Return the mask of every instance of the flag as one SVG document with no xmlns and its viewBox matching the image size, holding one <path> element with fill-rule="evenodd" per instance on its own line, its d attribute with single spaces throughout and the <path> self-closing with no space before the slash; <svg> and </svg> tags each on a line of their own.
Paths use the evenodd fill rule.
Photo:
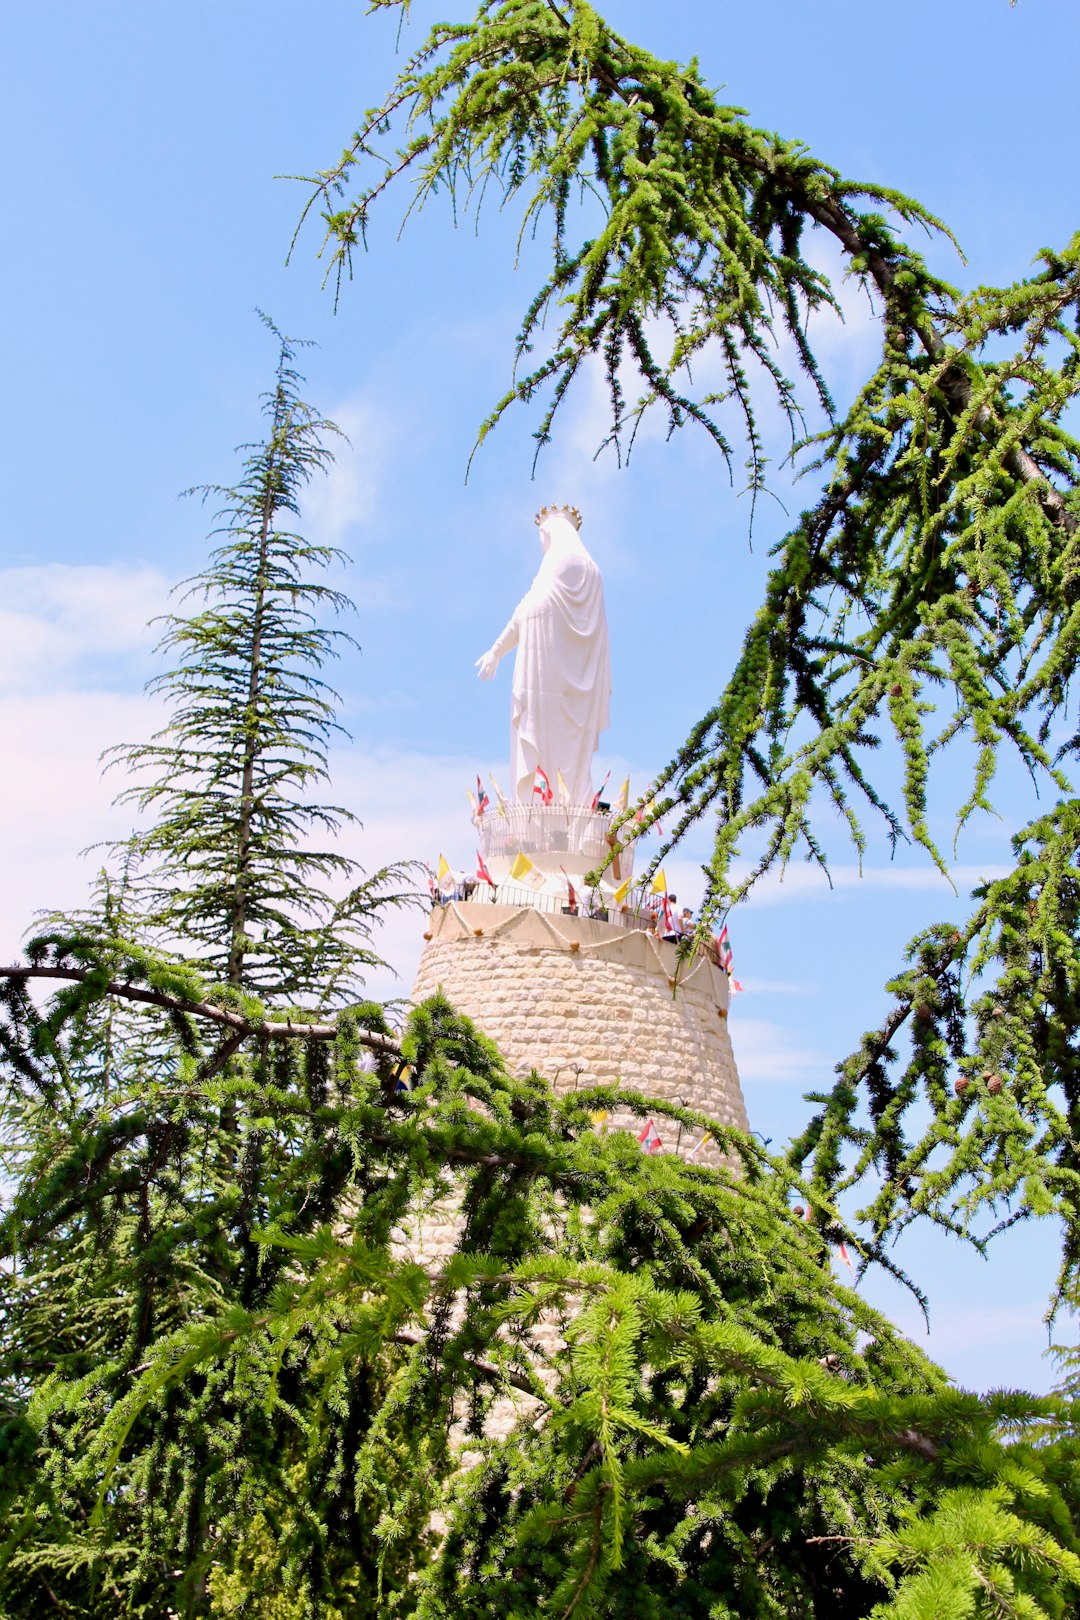
<svg viewBox="0 0 1080 1620">
<path fill-rule="evenodd" d="M 486 812 L 490 804 L 490 799 L 483 785 L 480 775 L 477 773 L 476 782 L 477 789 L 476 802 L 476 812 L 480 817 Z"/>
<path fill-rule="evenodd" d="M 494 889 L 498 888 L 490 874 L 479 851 L 477 851 L 477 877 L 479 881 L 485 882 Z"/>
<path fill-rule="evenodd" d="M 548 776 L 541 766 L 537 765 L 534 774 L 534 783 L 532 791 L 534 796 L 539 796 L 543 805 L 548 807 L 553 801 L 554 796 Z"/>
<path fill-rule="evenodd" d="M 427 875 L 430 894 L 433 900 L 437 897 L 437 889 L 434 874 L 428 869 Z"/>
<path fill-rule="evenodd" d="M 591 808 L 594 812 L 598 810 L 603 793 L 611 774 L 610 769 L 599 788 L 594 795 L 591 802 Z"/>
<path fill-rule="evenodd" d="M 648 803 L 642 802 L 635 814 L 635 821 L 640 824 L 644 823 L 646 817 L 655 815 L 656 807 L 656 799 L 652 798 Z M 655 820 L 650 823 L 650 831 L 654 829 L 658 835 L 663 836 L 663 828 L 659 820 Z"/>
<path fill-rule="evenodd" d="M 538 891 L 544 887 L 544 876 L 520 850 L 516 855 L 510 869 L 510 877 L 513 881 L 523 883 Z"/>
<path fill-rule="evenodd" d="M 557 768 L 557 784 L 560 798 L 560 802 L 564 805 L 569 805 L 570 801 L 569 791 L 560 771 Z"/>
<path fill-rule="evenodd" d="M 642 1131 L 638 1134 L 638 1140 L 647 1154 L 652 1154 L 662 1151 L 662 1142 L 651 1117 Z"/>
<path fill-rule="evenodd" d="M 499 815 L 505 818 L 507 813 L 507 801 L 492 773 L 489 773 L 489 778 L 495 791 L 496 799 L 497 811 Z"/>
<path fill-rule="evenodd" d="M 659 924 L 659 931 L 663 936 L 674 935 L 678 933 L 669 899 L 666 893 L 663 893 L 661 901 Z"/>
<path fill-rule="evenodd" d="M 478 808 L 477 802 L 470 789 L 466 789 L 466 791 L 474 819 L 481 813 Z"/>
<path fill-rule="evenodd" d="M 568 902 L 569 906 L 577 908 L 578 902 L 576 892 L 570 879 L 564 868 L 560 866 L 560 870 L 566 879 L 568 895 Z"/>
<path fill-rule="evenodd" d="M 590 1117 L 595 1127 L 599 1128 L 603 1126 L 608 1119 L 609 1115 L 607 1110 L 601 1109 L 590 1114 Z"/>
<path fill-rule="evenodd" d="M 687 1161 L 693 1159 L 700 1149 L 712 1140 L 712 1132 L 706 1132 L 702 1138 L 686 1156 Z"/>
<path fill-rule="evenodd" d="M 632 877 L 628 877 L 614 892 L 614 901 L 621 904 L 625 899 L 632 885 Z"/>
<path fill-rule="evenodd" d="M 728 927 L 725 922 L 720 934 L 715 941 L 721 967 L 730 978 L 732 971 L 733 956 L 730 944 Z"/>
<path fill-rule="evenodd" d="M 838 1253 L 841 1260 L 848 1269 L 853 1272 L 853 1265 L 849 1255 L 845 1244 L 841 1241 L 838 1245 Z"/>
<path fill-rule="evenodd" d="M 437 871 L 439 885 L 440 889 L 453 888 L 457 883 L 452 868 L 440 852 Z"/>
<path fill-rule="evenodd" d="M 732 978 L 730 982 L 730 988 L 732 993 L 744 993 L 744 988 L 739 980 Z"/>
<path fill-rule="evenodd" d="M 614 807 L 617 814 L 624 814 L 628 811 L 630 791 L 630 780 L 628 775 L 620 789 L 619 794 Z"/>
<path fill-rule="evenodd" d="M 654 894 L 666 895 L 667 891 L 666 875 L 662 866 L 656 873 L 650 886 L 650 892 Z"/>
</svg>

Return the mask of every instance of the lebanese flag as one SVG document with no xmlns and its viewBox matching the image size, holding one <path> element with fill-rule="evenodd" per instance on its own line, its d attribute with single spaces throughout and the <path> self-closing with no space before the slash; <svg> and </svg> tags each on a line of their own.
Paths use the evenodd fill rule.
<svg viewBox="0 0 1080 1620">
<path fill-rule="evenodd" d="M 612 772 L 609 770 L 600 787 L 593 796 L 591 803 L 591 811 L 597 811 L 605 788 Z"/>
<path fill-rule="evenodd" d="M 661 933 L 666 934 L 672 934 L 677 932 L 668 896 L 666 892 L 662 895 L 661 908 Z"/>
<path fill-rule="evenodd" d="M 651 1117 L 642 1131 L 638 1134 L 638 1140 L 647 1154 L 652 1154 L 662 1151 L 662 1142 L 654 1123 Z"/>
<path fill-rule="evenodd" d="M 544 807 L 552 804 L 554 797 L 553 791 L 548 776 L 542 767 L 537 765 L 534 776 L 533 794 L 539 796 Z"/>
<path fill-rule="evenodd" d="M 498 887 L 490 874 L 479 851 L 477 851 L 477 877 L 479 881 L 486 882 L 493 890 Z"/>
<path fill-rule="evenodd" d="M 482 816 L 490 806 L 490 799 L 483 785 L 480 775 L 478 774 L 476 778 L 477 790 L 477 797 L 476 811 L 477 815 Z"/>
<path fill-rule="evenodd" d="M 578 899 L 573 885 L 565 869 L 560 866 L 560 870 L 566 879 L 568 895 L 568 905 L 575 908 L 578 904 Z"/>
<path fill-rule="evenodd" d="M 715 942 L 717 951 L 720 959 L 720 964 L 724 971 L 730 976 L 732 972 L 733 956 L 730 944 L 728 927 L 726 922 Z"/>
</svg>

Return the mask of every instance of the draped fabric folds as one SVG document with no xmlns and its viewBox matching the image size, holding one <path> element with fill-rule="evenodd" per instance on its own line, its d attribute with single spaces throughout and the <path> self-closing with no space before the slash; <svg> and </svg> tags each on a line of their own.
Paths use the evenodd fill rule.
<svg viewBox="0 0 1080 1620">
<path fill-rule="evenodd" d="M 609 640 L 601 573 L 566 514 L 559 510 L 546 514 L 539 527 L 545 553 L 536 576 L 493 650 L 500 656 L 516 645 L 511 712 L 511 767 L 516 801 L 531 803 L 534 775 L 539 764 L 553 782 L 561 771 L 572 804 L 588 804 L 592 797 L 591 765 L 601 732 L 610 725 L 611 676 Z"/>
</svg>

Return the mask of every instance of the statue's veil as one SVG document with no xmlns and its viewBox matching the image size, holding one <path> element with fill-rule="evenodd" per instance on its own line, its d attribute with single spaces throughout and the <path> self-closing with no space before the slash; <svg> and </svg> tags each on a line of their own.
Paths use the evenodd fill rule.
<svg viewBox="0 0 1080 1620">
<path fill-rule="evenodd" d="M 511 722 L 518 740 L 518 795 L 526 801 L 531 788 L 531 768 L 538 762 L 550 773 L 557 769 L 564 774 L 574 802 L 588 802 L 591 759 L 601 732 L 609 726 L 611 683 L 609 642 L 601 575 L 566 508 L 543 511 L 538 525 L 549 543 L 537 573 L 516 614 L 521 635 L 515 667 Z"/>
</svg>

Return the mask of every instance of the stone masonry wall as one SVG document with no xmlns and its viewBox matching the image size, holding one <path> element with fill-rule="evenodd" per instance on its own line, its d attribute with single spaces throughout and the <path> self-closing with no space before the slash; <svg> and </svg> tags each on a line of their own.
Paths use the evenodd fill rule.
<svg viewBox="0 0 1080 1620">
<path fill-rule="evenodd" d="M 744 1129 L 748 1123 L 727 1026 L 728 981 L 712 961 L 701 957 L 674 982 L 675 949 L 652 936 L 588 918 L 549 915 L 530 908 L 453 901 L 433 910 L 411 1000 L 415 1003 L 439 990 L 497 1044 L 512 1071 L 536 1069 L 559 1088 L 615 1082 L 704 1111 L 725 1124 Z M 405 1240 L 405 1248 L 418 1259 L 438 1259 L 453 1246 L 457 1217 L 455 1198 L 425 1211 Z M 489 1435 L 505 1435 L 518 1421 L 532 1421 L 536 1403 L 528 1396 L 512 1391 L 497 1401 L 485 1425 Z M 561 1324 L 554 1313 L 534 1329 L 534 1341 L 552 1356 L 562 1341 Z M 677 1134 L 664 1120 L 659 1126 L 665 1149 L 689 1153 L 701 1140 L 701 1132 Z M 615 1112 L 604 1128 L 641 1129 L 641 1121 L 628 1113 Z M 696 1162 L 718 1164 L 721 1156 L 711 1141 L 695 1154 Z M 460 1426 L 455 1434 L 466 1467 L 474 1460 Z"/>
<path fill-rule="evenodd" d="M 748 1123 L 727 1026 L 728 980 L 709 958 L 701 957 L 681 973 L 674 988 L 675 949 L 652 936 L 591 919 L 475 902 L 452 902 L 431 912 L 426 945 L 411 998 L 417 1002 L 439 989 L 497 1043 L 512 1070 L 522 1072 L 534 1067 L 559 1088 L 615 1082 L 710 1113 L 723 1123 L 745 1129 Z M 680 1151 L 692 1149 L 695 1141 L 684 1133 Z M 711 1143 L 697 1158 L 709 1162 Z M 665 1148 L 674 1146 L 664 1125 Z"/>
</svg>

